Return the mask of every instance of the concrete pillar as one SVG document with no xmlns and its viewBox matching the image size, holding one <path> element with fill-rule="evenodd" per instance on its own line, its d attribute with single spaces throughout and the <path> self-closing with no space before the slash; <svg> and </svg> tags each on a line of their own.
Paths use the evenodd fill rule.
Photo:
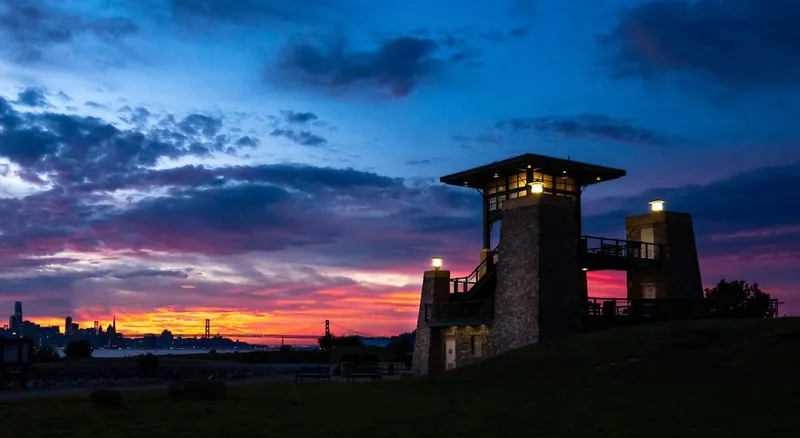
<svg viewBox="0 0 800 438">
<path fill-rule="evenodd" d="M 703 297 L 702 282 L 694 234 L 692 217 L 688 214 L 668 211 L 660 211 L 647 214 L 628 217 L 625 221 L 628 240 L 654 243 L 661 245 L 661 253 L 657 254 L 660 264 L 653 268 L 629 269 L 627 276 L 628 298 L 651 298 L 666 299 L 670 298 L 699 299 Z"/>
<path fill-rule="evenodd" d="M 492 254 L 492 249 L 483 249 L 480 251 L 479 266 L 485 260 L 490 257 L 492 257 L 491 252 Z M 487 265 L 482 265 L 482 267 L 480 271 L 480 276 L 482 276 L 486 273 L 487 267 Z"/>
<path fill-rule="evenodd" d="M 426 304 L 449 303 L 450 285 L 450 271 L 436 270 L 424 272 L 422 287 L 412 364 L 412 371 L 417 375 L 437 374 L 445 370 L 444 336 L 441 327 L 429 327 L 426 323 L 425 318 Z"/>
<path fill-rule="evenodd" d="M 499 250 L 499 258 L 492 343 L 496 354 L 537 342 L 541 339 L 581 331 L 581 321 L 579 269 L 576 249 L 578 237 L 574 211 L 574 201 L 570 198 L 551 195 L 535 195 L 504 201 Z"/>
</svg>

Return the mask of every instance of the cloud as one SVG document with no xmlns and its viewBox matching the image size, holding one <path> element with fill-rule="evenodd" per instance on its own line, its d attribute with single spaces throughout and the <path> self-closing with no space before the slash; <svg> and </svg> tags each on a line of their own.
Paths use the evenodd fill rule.
<svg viewBox="0 0 800 438">
<path fill-rule="evenodd" d="M 300 145 L 314 147 L 319 147 L 327 144 L 327 140 L 320 136 L 307 131 L 298 131 L 291 129 L 274 129 L 270 134 L 270 136 L 277 137 L 284 137 L 289 139 L 295 143 Z"/>
<path fill-rule="evenodd" d="M 601 39 L 601 45 L 611 53 L 609 64 L 615 77 L 653 77 L 669 73 L 687 73 L 695 77 L 735 86 L 800 84 L 800 59 L 797 55 L 800 44 L 800 28 L 796 24 L 796 17 L 800 16 L 800 3 L 794 0 L 732 0 L 723 2 L 714 0 L 681 1 L 654 0 L 623 11 L 615 30 Z"/>
<path fill-rule="evenodd" d="M 49 56 L 56 50 L 67 50 L 72 56 L 71 45 L 78 43 L 96 43 L 107 47 L 119 45 L 126 39 L 138 33 L 138 26 L 131 19 L 120 17 L 112 17 L 96 19 L 89 19 L 61 11 L 46 0 L 0 0 L 0 52 L 5 51 L 14 61 L 25 64 L 43 61 L 54 62 L 63 61 L 63 57 Z"/>
<path fill-rule="evenodd" d="M 506 129 L 516 132 L 531 131 L 542 134 L 555 134 L 572 138 L 583 138 L 597 140 L 652 145 L 663 145 L 672 141 L 669 137 L 649 129 L 635 126 L 631 121 L 615 119 L 608 116 L 595 114 L 583 114 L 575 116 L 567 116 L 555 115 L 527 118 L 515 118 L 497 122 L 495 126 L 499 129 Z"/>
<path fill-rule="evenodd" d="M 282 111 L 281 113 L 284 119 L 287 123 L 294 124 L 306 124 L 318 120 L 318 116 L 310 112 L 297 112 L 289 110 L 287 111 Z"/>
<path fill-rule="evenodd" d="M 437 162 L 446 161 L 448 158 L 440 157 L 434 157 L 429 159 L 421 159 L 409 160 L 405 162 L 406 165 L 413 166 L 417 166 L 421 167 L 428 166 Z"/>
<path fill-rule="evenodd" d="M 44 184 L 46 180 L 61 186 L 66 186 L 123 176 L 138 169 L 152 167 L 162 159 L 174 159 L 186 156 L 207 156 L 215 152 L 221 152 L 235 146 L 229 138 L 221 133 L 222 120 L 199 114 L 192 114 L 179 121 L 173 116 L 169 116 L 160 121 L 158 126 L 144 131 L 122 129 L 96 118 L 48 112 L 39 114 L 19 112 L 0 96 L 0 156 L 21 167 L 20 177 L 31 183 Z"/>
<path fill-rule="evenodd" d="M 312 85 L 328 91 L 340 92 L 356 88 L 385 91 L 396 97 L 407 96 L 420 82 L 433 75 L 441 68 L 443 61 L 435 57 L 440 48 L 432 39 L 407 36 L 400 36 L 387 39 L 370 49 L 357 51 L 349 48 L 347 40 L 340 35 L 314 42 L 308 38 L 296 37 L 284 47 L 278 63 L 278 70 L 284 77 L 299 79 L 307 85 Z"/>
<path fill-rule="evenodd" d="M 45 90 L 41 88 L 31 87 L 23 90 L 18 94 L 17 103 L 29 107 L 48 107 L 49 105 L 47 98 L 45 94 Z"/>
</svg>

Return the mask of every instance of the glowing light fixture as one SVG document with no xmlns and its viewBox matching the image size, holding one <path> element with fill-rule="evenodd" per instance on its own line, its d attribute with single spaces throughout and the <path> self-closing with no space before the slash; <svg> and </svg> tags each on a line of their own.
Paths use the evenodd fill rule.
<svg viewBox="0 0 800 438">
<path fill-rule="evenodd" d="M 659 212 L 664 210 L 664 201 L 660 199 L 656 199 L 649 202 L 649 203 L 653 212 Z"/>
<path fill-rule="evenodd" d="M 494 176 L 494 178 L 498 178 L 499 176 L 499 174 L 495 173 Z"/>
<path fill-rule="evenodd" d="M 534 181 L 529 184 L 531 188 L 531 193 L 535 194 L 539 194 L 543 193 L 543 182 L 541 181 Z"/>
<path fill-rule="evenodd" d="M 601 177 L 599 175 L 596 179 L 597 181 L 601 181 Z"/>
<path fill-rule="evenodd" d="M 433 257 L 431 260 L 433 268 L 437 271 L 442 267 L 443 263 L 443 258 L 441 257 Z"/>
<path fill-rule="evenodd" d="M 582 271 L 588 271 L 588 268 L 582 268 Z"/>
</svg>

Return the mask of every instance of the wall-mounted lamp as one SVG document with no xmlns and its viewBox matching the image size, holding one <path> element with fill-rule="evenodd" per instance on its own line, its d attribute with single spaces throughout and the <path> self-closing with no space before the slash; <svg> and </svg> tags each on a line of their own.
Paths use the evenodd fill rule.
<svg viewBox="0 0 800 438">
<path fill-rule="evenodd" d="M 582 268 L 582 272 L 583 270 L 584 272 L 588 271 L 588 268 Z"/>
<path fill-rule="evenodd" d="M 441 257 L 433 257 L 431 260 L 434 270 L 439 271 L 443 264 L 443 258 Z"/>
<path fill-rule="evenodd" d="M 539 194 L 543 193 L 543 182 L 541 181 L 534 181 L 529 184 L 531 188 L 531 193 L 535 194 Z"/>
<path fill-rule="evenodd" d="M 664 210 L 664 201 L 660 199 L 656 199 L 649 202 L 649 203 L 653 212 L 659 212 Z"/>
</svg>

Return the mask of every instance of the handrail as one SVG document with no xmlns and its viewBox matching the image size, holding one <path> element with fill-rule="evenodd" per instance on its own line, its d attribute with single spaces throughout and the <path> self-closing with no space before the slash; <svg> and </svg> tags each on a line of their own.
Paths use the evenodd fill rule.
<svg viewBox="0 0 800 438">
<path fill-rule="evenodd" d="M 605 256 L 625 258 L 650 259 L 652 260 L 660 258 L 663 253 L 662 249 L 662 245 L 654 243 L 594 236 L 582 235 L 580 238 L 582 252 L 589 254 L 596 254 Z"/>
<path fill-rule="evenodd" d="M 490 253 L 468 276 L 462 277 L 451 278 L 451 285 L 452 283 L 451 293 L 465 293 L 467 292 L 484 277 L 492 272 L 497 262 L 496 258 L 498 254 L 499 245 L 490 252 Z M 489 264 L 491 261 L 491 267 Z"/>
<path fill-rule="evenodd" d="M 468 320 L 481 321 L 487 321 L 492 319 L 494 315 L 494 304 L 493 300 L 478 300 L 474 301 L 468 301 L 425 304 L 425 321 L 464 321 Z"/>
<path fill-rule="evenodd" d="M 651 316 L 687 316 L 696 317 L 727 316 L 734 315 L 745 310 L 749 300 L 738 300 L 728 301 L 703 298 L 624 298 L 599 297 L 589 297 L 584 302 L 587 314 L 594 317 L 603 316 L 607 317 L 624 316 L 641 316 L 646 317 Z M 778 299 L 769 300 L 767 317 L 777 317 L 780 303 Z"/>
</svg>

